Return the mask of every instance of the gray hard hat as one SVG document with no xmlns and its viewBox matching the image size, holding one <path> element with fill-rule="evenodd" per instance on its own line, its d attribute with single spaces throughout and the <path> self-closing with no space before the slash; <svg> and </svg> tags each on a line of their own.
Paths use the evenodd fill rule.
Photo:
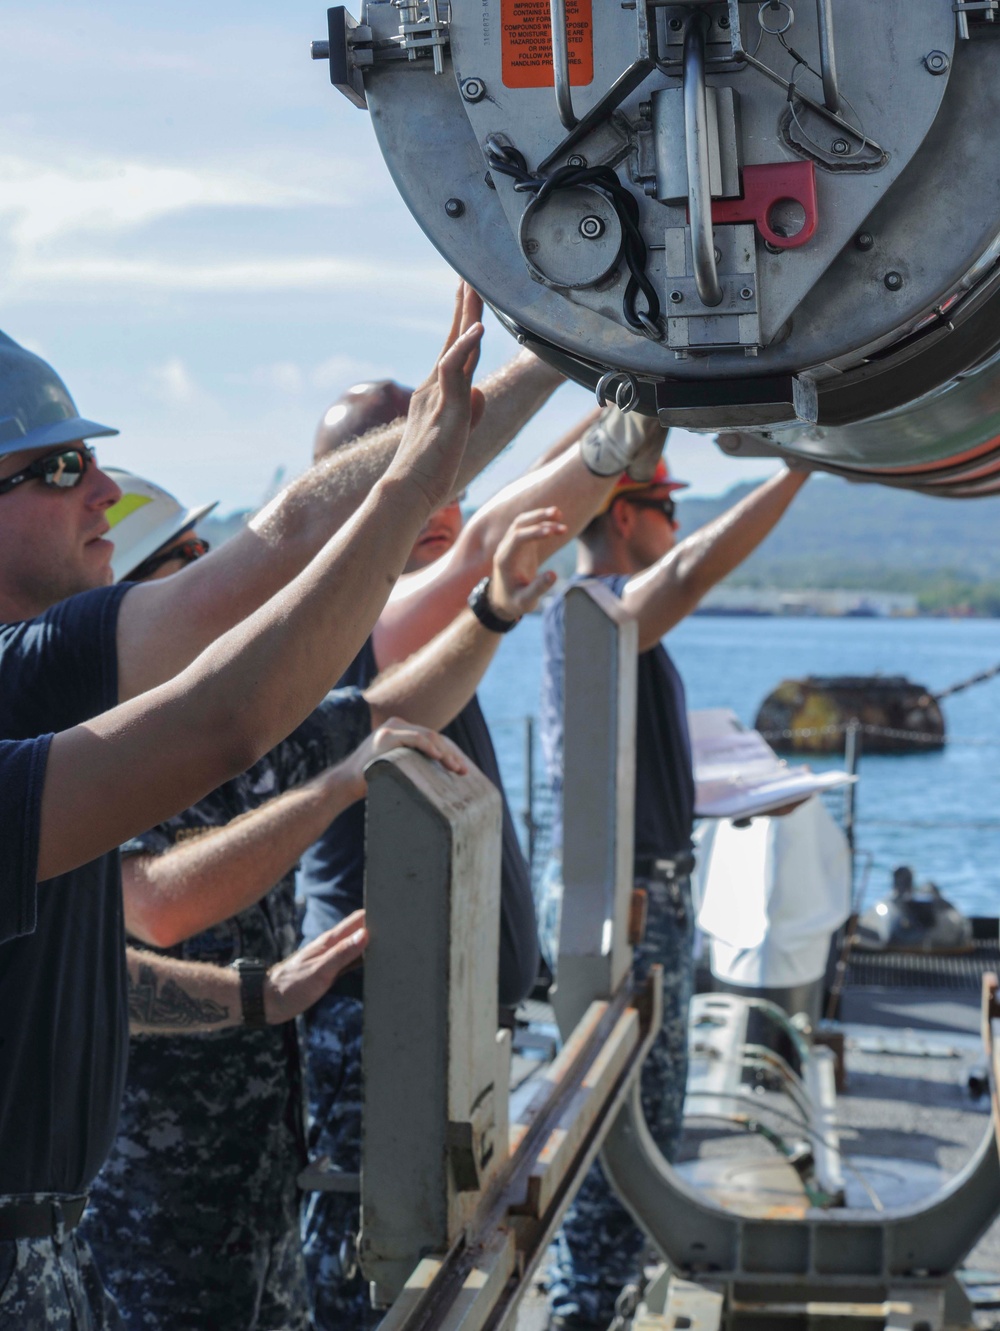
<svg viewBox="0 0 1000 1331">
<path fill-rule="evenodd" d="M 53 369 L 43 360 L 0 332 L 0 456 L 22 451 L 58 446 L 93 437 L 115 435 L 119 430 L 81 418 L 67 389 Z"/>
</svg>

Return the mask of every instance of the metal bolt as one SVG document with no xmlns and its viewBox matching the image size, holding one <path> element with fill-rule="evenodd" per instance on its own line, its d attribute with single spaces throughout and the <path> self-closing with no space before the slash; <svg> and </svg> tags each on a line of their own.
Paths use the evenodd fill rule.
<svg viewBox="0 0 1000 1331">
<path fill-rule="evenodd" d="M 723 14 L 719 17 L 718 22 L 720 28 L 724 30 L 730 28 L 730 20 L 728 15 Z"/>
<path fill-rule="evenodd" d="M 487 171 L 484 175 L 484 181 L 488 188 L 495 190 L 496 186 L 492 176 L 491 172 Z"/>
<path fill-rule="evenodd" d="M 754 297 L 754 292 L 752 288 L 746 286 L 740 290 L 740 295 L 743 300 L 750 300 Z"/>
<path fill-rule="evenodd" d="M 463 201 L 456 197 L 452 197 L 446 200 L 444 207 L 447 216 L 454 219 L 462 216 L 465 211 L 465 205 Z"/>
<path fill-rule="evenodd" d="M 854 244 L 859 251 L 868 251 L 872 249 L 874 245 L 874 238 L 870 232 L 862 231 L 856 235 Z"/>
<path fill-rule="evenodd" d="M 833 141 L 832 146 L 832 151 L 838 155 L 846 155 L 850 150 L 850 145 L 847 140 L 840 138 Z"/>
<path fill-rule="evenodd" d="M 883 281 L 886 288 L 891 291 L 897 291 L 901 289 L 903 285 L 903 279 L 901 274 L 896 271 L 890 271 L 885 274 Z"/>
<path fill-rule="evenodd" d="M 950 65 L 949 57 L 943 52 L 939 50 L 932 50 L 924 57 L 923 62 L 927 71 L 933 75 L 942 75 L 948 72 Z"/>
<path fill-rule="evenodd" d="M 600 217 L 593 215 L 588 215 L 582 219 L 579 225 L 579 231 L 581 236 L 587 239 L 599 239 L 604 233 L 605 229 L 605 225 L 603 221 Z"/>
<path fill-rule="evenodd" d="M 673 31 L 680 31 L 683 25 L 682 20 L 678 17 L 674 17 L 669 20 L 669 28 Z"/>
<path fill-rule="evenodd" d="M 573 154 L 567 157 L 567 165 L 578 168 L 584 168 L 587 166 L 587 162 L 586 158 L 578 154 Z"/>
<path fill-rule="evenodd" d="M 683 293 L 679 290 L 674 290 L 670 292 L 669 298 L 672 303 L 679 304 L 683 302 Z"/>
<path fill-rule="evenodd" d="M 540 247 L 539 240 L 532 238 L 527 238 L 524 242 L 523 248 L 525 253 L 530 255 L 537 253 Z"/>
<path fill-rule="evenodd" d="M 486 92 L 486 88 L 484 82 L 478 78 L 471 77 L 462 81 L 461 86 L 462 97 L 469 102 L 475 103 L 483 99 Z"/>
<path fill-rule="evenodd" d="M 775 255 L 782 253 L 782 248 L 768 241 L 764 241 L 766 251 Z"/>
<path fill-rule="evenodd" d="M 644 120 L 650 120 L 652 115 L 651 101 L 645 101 L 640 104 L 638 109 L 640 118 Z"/>
<path fill-rule="evenodd" d="M 310 55 L 313 60 L 329 59 L 329 40 L 317 40 L 310 43 Z"/>
<path fill-rule="evenodd" d="M 716 263 L 721 263 L 722 259 L 722 255 L 721 250 L 717 247 L 715 247 L 713 252 Z"/>
</svg>

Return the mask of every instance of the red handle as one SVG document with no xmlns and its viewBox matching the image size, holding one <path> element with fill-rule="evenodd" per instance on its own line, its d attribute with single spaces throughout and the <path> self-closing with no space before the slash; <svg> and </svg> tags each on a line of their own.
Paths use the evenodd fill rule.
<svg viewBox="0 0 1000 1331">
<path fill-rule="evenodd" d="M 779 249 L 792 249 L 806 244 L 814 235 L 817 222 L 817 204 L 814 163 L 810 160 L 746 166 L 742 170 L 743 197 L 739 199 L 712 200 L 712 218 L 714 225 L 752 221 L 767 242 Z M 805 211 L 805 221 L 800 231 L 793 236 L 778 235 L 771 226 L 769 216 L 775 204 L 783 200 L 798 202 Z"/>
</svg>

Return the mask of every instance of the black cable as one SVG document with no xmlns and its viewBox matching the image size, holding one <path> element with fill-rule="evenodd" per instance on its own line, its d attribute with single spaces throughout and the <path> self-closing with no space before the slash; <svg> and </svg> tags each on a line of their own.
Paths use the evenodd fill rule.
<svg viewBox="0 0 1000 1331">
<path fill-rule="evenodd" d="M 661 309 L 658 293 L 646 274 L 647 249 L 639 227 L 639 207 L 633 195 L 623 186 L 614 170 L 606 166 L 585 167 L 562 166 L 546 176 L 533 175 L 529 170 L 524 156 L 515 148 L 491 140 L 486 145 L 491 170 L 513 179 L 515 190 L 533 192 L 537 208 L 543 206 L 548 198 L 558 190 L 586 187 L 596 190 L 612 205 L 620 223 L 623 238 L 622 253 L 629 271 L 629 278 L 623 298 L 623 315 L 627 324 L 635 331 L 656 339 L 663 335 L 659 324 Z M 646 310 L 639 310 L 637 303 L 640 294 L 645 298 Z"/>
</svg>

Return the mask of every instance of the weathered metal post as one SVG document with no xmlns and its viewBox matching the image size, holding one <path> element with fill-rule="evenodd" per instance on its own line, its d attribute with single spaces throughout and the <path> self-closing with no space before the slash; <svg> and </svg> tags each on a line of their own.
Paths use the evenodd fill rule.
<svg viewBox="0 0 1000 1331">
<path fill-rule="evenodd" d="M 571 587 L 566 596 L 563 827 L 563 895 L 556 988 L 551 999 L 564 1036 L 574 1027 L 592 1001 L 611 997 L 632 965 L 627 925 L 631 900 L 634 823 L 637 627 L 617 597 L 598 582 Z"/>
<path fill-rule="evenodd" d="M 484 1187 L 507 1158 L 509 1038 L 497 1034 L 501 805 L 498 790 L 475 768 L 458 778 L 410 750 L 397 750 L 374 762 L 368 773 L 366 908 L 371 939 L 365 963 L 361 1266 L 372 1285 L 373 1301 L 381 1307 L 396 1299 L 423 1253 L 447 1253 L 461 1232 Z"/>
</svg>

